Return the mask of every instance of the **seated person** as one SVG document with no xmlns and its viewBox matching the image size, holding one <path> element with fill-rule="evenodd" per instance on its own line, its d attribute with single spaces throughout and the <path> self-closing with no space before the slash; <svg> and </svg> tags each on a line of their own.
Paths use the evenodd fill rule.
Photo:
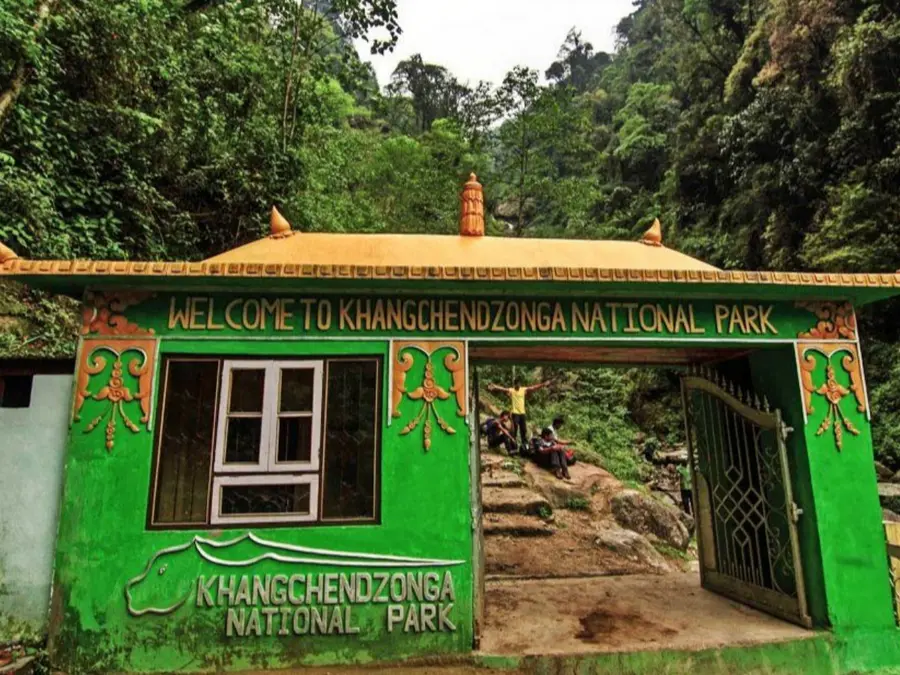
<svg viewBox="0 0 900 675">
<path fill-rule="evenodd" d="M 511 419 L 509 411 L 503 411 L 498 418 L 488 418 L 483 425 L 482 429 L 487 439 L 489 449 L 495 449 L 503 445 L 509 454 L 512 455 L 516 453 L 516 442 L 510 430 L 512 426 Z"/>
<path fill-rule="evenodd" d="M 558 432 L 565 422 L 564 416 L 556 416 L 553 420 L 549 428 L 553 434 L 553 440 L 559 445 L 564 447 L 568 466 L 573 466 L 576 462 L 575 452 L 572 447 L 574 441 L 559 438 Z"/>
<path fill-rule="evenodd" d="M 564 440 L 558 437 L 558 430 L 564 425 L 565 421 L 564 416 L 558 416 L 553 419 L 551 425 L 547 428 L 551 431 L 553 440 L 558 444 L 564 446 L 570 446 L 573 442 L 570 440 Z"/>
<path fill-rule="evenodd" d="M 560 479 L 569 479 L 568 462 L 566 447 L 553 440 L 553 431 L 549 427 L 542 430 L 541 437 L 541 446 L 539 455 L 542 459 L 549 458 L 549 462 L 554 471 L 555 476 Z"/>
</svg>

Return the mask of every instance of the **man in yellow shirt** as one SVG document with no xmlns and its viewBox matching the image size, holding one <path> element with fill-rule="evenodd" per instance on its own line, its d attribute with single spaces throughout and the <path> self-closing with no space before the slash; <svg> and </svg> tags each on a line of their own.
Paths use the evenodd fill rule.
<svg viewBox="0 0 900 675">
<path fill-rule="evenodd" d="M 519 377 L 514 377 L 513 387 L 503 387 L 490 383 L 486 386 L 490 392 L 507 394 L 510 398 L 511 415 L 514 427 L 514 435 L 520 435 L 521 440 L 520 451 L 525 452 L 528 446 L 526 408 L 526 395 L 549 385 L 551 381 L 545 381 L 537 385 L 523 386 Z"/>
</svg>

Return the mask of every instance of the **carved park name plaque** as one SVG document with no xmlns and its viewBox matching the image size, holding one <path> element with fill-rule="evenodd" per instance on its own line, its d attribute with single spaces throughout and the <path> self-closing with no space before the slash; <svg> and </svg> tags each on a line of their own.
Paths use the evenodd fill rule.
<svg viewBox="0 0 900 675">
<path fill-rule="evenodd" d="M 375 572 L 276 575 L 216 575 L 199 577 L 196 584 L 196 606 L 201 608 L 218 607 L 227 608 L 225 618 L 225 636 L 230 637 L 353 634 L 361 632 L 353 613 L 354 605 L 384 605 L 384 619 L 388 632 L 402 631 L 408 633 L 455 631 L 456 627 L 451 618 L 455 597 L 452 575 L 449 571 L 437 572 Z"/>
</svg>

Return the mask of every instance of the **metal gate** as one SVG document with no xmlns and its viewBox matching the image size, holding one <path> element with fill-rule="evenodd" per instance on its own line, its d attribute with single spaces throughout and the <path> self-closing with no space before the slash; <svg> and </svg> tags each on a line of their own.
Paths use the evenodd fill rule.
<svg viewBox="0 0 900 675">
<path fill-rule="evenodd" d="M 796 524 L 802 513 L 793 500 L 785 441 L 792 429 L 784 425 L 779 410 L 770 410 L 768 403 L 727 383 L 714 373 L 691 373 L 681 379 L 693 487 L 701 581 L 703 587 L 809 628 L 811 624 L 807 609 Z"/>
</svg>

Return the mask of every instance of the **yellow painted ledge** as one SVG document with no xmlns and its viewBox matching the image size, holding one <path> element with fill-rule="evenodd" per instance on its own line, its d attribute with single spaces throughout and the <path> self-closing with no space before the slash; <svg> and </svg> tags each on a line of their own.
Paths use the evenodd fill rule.
<svg viewBox="0 0 900 675">
<path fill-rule="evenodd" d="M 471 267 L 312 265 L 302 264 L 219 262 L 157 262 L 12 259 L 0 265 L 0 276 L 13 280 L 17 277 L 81 277 L 132 276 L 138 278 L 182 277 L 413 280 L 609 282 L 715 284 L 747 284 L 873 288 L 900 288 L 900 273 L 859 274 L 797 272 L 725 271 L 713 268 L 704 270 L 622 269 L 596 267 Z"/>
</svg>

